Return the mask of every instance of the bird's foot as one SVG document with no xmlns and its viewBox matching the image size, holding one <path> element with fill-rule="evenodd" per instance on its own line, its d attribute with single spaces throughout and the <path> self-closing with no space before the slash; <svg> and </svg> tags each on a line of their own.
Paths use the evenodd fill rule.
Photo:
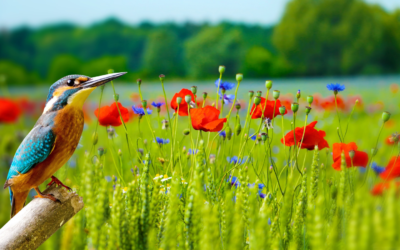
<svg viewBox="0 0 400 250">
<path fill-rule="evenodd" d="M 59 179 L 54 176 L 50 177 L 52 178 L 51 182 L 48 184 L 47 185 L 47 186 L 51 186 L 54 182 L 57 186 L 61 186 L 65 188 L 69 191 L 73 190 L 69 187 L 63 184 Z"/>
<path fill-rule="evenodd" d="M 39 194 L 33 197 L 36 198 L 46 198 L 51 200 L 55 202 L 61 203 L 62 202 L 58 199 L 53 196 L 55 195 L 49 194 Z"/>
<path fill-rule="evenodd" d="M 33 197 L 36 198 L 46 198 L 52 200 L 52 201 L 61 203 L 61 201 L 59 199 L 55 198 L 53 194 L 44 194 L 40 191 L 38 187 L 36 187 L 35 190 L 37 193 L 37 195 Z"/>
</svg>

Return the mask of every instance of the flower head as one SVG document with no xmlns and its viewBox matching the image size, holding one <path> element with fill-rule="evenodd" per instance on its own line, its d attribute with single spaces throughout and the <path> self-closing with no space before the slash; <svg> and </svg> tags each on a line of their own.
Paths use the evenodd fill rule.
<svg viewBox="0 0 400 250">
<path fill-rule="evenodd" d="M 198 152 L 197 148 L 196 150 L 190 149 L 189 148 L 188 153 L 194 155 L 198 153 Z"/>
<path fill-rule="evenodd" d="M 302 127 L 295 128 L 295 132 L 293 134 L 293 130 L 287 133 L 284 138 L 281 139 L 281 143 L 287 146 L 294 146 L 295 142 L 294 138 L 294 134 L 295 134 L 297 146 L 303 149 L 314 150 L 315 146 L 318 146 L 319 151 L 324 148 L 329 148 L 329 144 L 324 138 L 326 135 L 325 131 L 319 130 L 319 131 L 314 128 L 318 121 L 315 121 L 306 126 L 306 128 Z"/>
<path fill-rule="evenodd" d="M 182 89 L 182 90 L 174 95 L 171 101 L 171 108 L 175 110 L 175 112 L 177 112 L 179 106 L 179 116 L 188 116 L 188 105 L 195 100 L 195 96 L 192 92 L 191 90 L 186 89 Z M 186 101 L 184 97 L 188 95 L 192 96 L 191 97 L 191 101 L 189 102 Z M 177 98 L 179 97 L 181 98 L 181 102 L 179 105 L 177 102 Z"/>
<path fill-rule="evenodd" d="M 13 123 L 17 121 L 22 112 L 22 111 L 18 104 L 15 102 L 9 99 L 4 98 L 0 98 L 0 123 Z"/>
<path fill-rule="evenodd" d="M 381 178 L 385 180 L 389 180 L 398 177 L 400 177 L 400 157 L 398 156 L 393 156 L 389 162 L 385 169 L 380 175 Z"/>
<path fill-rule="evenodd" d="M 396 132 L 394 133 L 388 137 L 387 137 L 385 141 L 387 145 L 392 145 L 396 143 L 400 140 L 400 134 Z"/>
<path fill-rule="evenodd" d="M 265 98 L 261 97 L 260 96 L 261 100 L 259 105 L 253 104 L 251 111 L 250 110 L 251 118 L 253 119 L 262 118 L 260 117 L 272 119 L 278 115 L 280 115 L 279 107 L 281 107 L 281 103 L 280 100 L 272 101 L 266 100 Z M 284 114 L 288 113 L 287 112 L 286 110 Z M 275 106 L 275 111 L 274 109 Z"/>
<path fill-rule="evenodd" d="M 225 82 L 221 80 L 221 82 L 218 78 L 215 82 L 215 87 L 216 85 L 217 89 L 219 84 L 220 89 L 229 90 L 231 90 L 233 87 L 234 89 L 235 83 Z"/>
<path fill-rule="evenodd" d="M 240 185 L 240 183 L 237 177 L 235 176 L 229 176 L 229 177 L 227 181 L 228 183 L 229 181 L 231 185 L 235 185 L 235 187 L 241 186 Z"/>
<path fill-rule="evenodd" d="M 157 137 L 156 138 L 156 142 L 159 144 L 167 144 L 171 141 L 168 139 L 164 139 Z"/>
<path fill-rule="evenodd" d="M 374 171 L 376 174 L 380 174 L 385 171 L 385 168 L 383 167 L 378 166 L 375 162 L 373 162 L 371 167 Z"/>
<path fill-rule="evenodd" d="M 340 92 L 345 90 L 345 86 L 338 83 L 330 83 L 332 84 L 327 84 L 327 89 L 333 91 L 336 95 L 339 91 Z"/>
<path fill-rule="evenodd" d="M 138 106 L 133 105 L 132 108 L 133 112 L 138 115 L 142 116 L 145 115 L 144 109 Z M 148 107 L 147 110 L 147 114 L 151 114 L 152 112 Z"/>
<path fill-rule="evenodd" d="M 379 196 L 383 194 L 385 190 L 389 189 L 391 185 L 394 185 L 397 191 L 400 187 L 400 182 L 398 181 L 394 183 L 390 182 L 385 182 L 379 183 L 374 186 L 371 191 L 371 194 L 375 196 Z"/>
<path fill-rule="evenodd" d="M 341 170 L 341 155 L 342 151 L 344 152 L 345 156 L 346 164 L 348 168 L 352 166 L 355 167 L 365 167 L 368 163 L 368 154 L 364 152 L 360 151 L 357 151 L 358 148 L 356 144 L 357 143 L 351 142 L 347 144 L 343 143 L 334 143 L 333 146 L 333 160 L 334 162 L 332 166 L 335 170 Z M 349 154 L 349 153 L 352 149 L 354 152 L 354 156 L 352 160 Z"/>
<path fill-rule="evenodd" d="M 244 157 L 243 159 L 236 157 L 238 156 L 234 156 L 232 157 L 227 157 L 227 161 L 230 163 L 239 164 L 244 164 L 246 162 L 247 158 L 248 157 Z"/>
<path fill-rule="evenodd" d="M 95 114 L 98 119 L 101 126 L 120 126 L 122 123 L 118 109 L 120 110 L 122 118 L 124 122 L 128 122 L 129 120 L 129 112 L 127 108 L 123 107 L 121 103 L 118 102 L 118 107 L 117 109 L 117 105 L 114 101 L 110 106 L 104 106 L 99 109 L 95 109 Z"/>
<path fill-rule="evenodd" d="M 226 138 L 226 132 L 224 131 L 222 131 L 218 133 L 218 135 L 224 138 Z"/>
<path fill-rule="evenodd" d="M 157 102 L 152 102 L 151 106 L 152 105 L 154 107 L 159 108 L 166 103 L 161 102 L 155 103 Z"/>
<path fill-rule="evenodd" d="M 235 97 L 235 95 L 228 95 L 224 94 L 223 96 L 220 96 L 220 99 L 223 99 L 223 103 L 226 104 L 233 103 L 233 101 Z"/>
<path fill-rule="evenodd" d="M 210 106 L 207 106 L 203 108 L 195 108 L 190 110 L 190 113 L 192 125 L 195 130 L 200 130 L 208 132 L 216 132 L 220 131 L 223 127 L 223 125 L 227 120 L 226 118 L 218 119 L 220 112 L 220 110 L 219 110 L 214 107 Z"/>
</svg>

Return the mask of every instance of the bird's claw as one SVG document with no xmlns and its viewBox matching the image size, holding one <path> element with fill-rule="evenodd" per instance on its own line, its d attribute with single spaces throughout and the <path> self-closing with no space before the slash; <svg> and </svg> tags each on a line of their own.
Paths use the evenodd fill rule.
<svg viewBox="0 0 400 250">
<path fill-rule="evenodd" d="M 46 198 L 58 203 L 62 203 L 61 202 L 59 199 L 55 198 L 53 194 L 42 194 L 34 196 L 34 198 Z"/>
<path fill-rule="evenodd" d="M 51 186 L 54 182 L 57 186 L 61 186 L 65 188 L 69 191 L 73 190 L 69 187 L 65 185 L 59 180 L 55 177 L 53 176 L 50 178 L 52 178 L 51 182 L 48 184 L 47 185 L 47 186 Z"/>
</svg>

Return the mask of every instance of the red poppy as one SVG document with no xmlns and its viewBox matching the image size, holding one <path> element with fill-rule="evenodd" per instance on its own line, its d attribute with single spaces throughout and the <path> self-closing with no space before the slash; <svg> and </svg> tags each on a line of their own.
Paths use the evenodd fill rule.
<svg viewBox="0 0 400 250">
<path fill-rule="evenodd" d="M 400 139 L 400 134 L 395 133 L 389 136 L 385 139 L 385 143 L 388 145 L 393 145 L 397 143 Z"/>
<path fill-rule="evenodd" d="M 9 99 L 4 98 L 0 98 L 0 123 L 13 123 L 17 121 L 22 112 L 21 109 L 17 103 Z"/>
<path fill-rule="evenodd" d="M 112 106 L 105 106 L 101 107 L 100 111 L 100 113 L 98 109 L 95 110 L 95 114 L 99 121 L 100 125 L 105 126 L 119 126 L 122 124 L 116 103 L 115 102 L 110 105 Z M 118 102 L 118 106 L 120 110 L 124 122 L 128 122 L 129 120 L 129 112 L 127 108 L 123 107 L 121 103 Z"/>
<path fill-rule="evenodd" d="M 314 128 L 317 123 L 317 121 L 315 121 L 307 125 L 305 131 L 304 136 L 303 138 L 304 127 L 300 127 L 295 129 L 296 140 L 297 146 L 301 146 L 302 149 L 314 150 L 316 144 L 320 150 L 324 148 L 329 148 L 329 144 L 328 143 L 324 138 L 326 135 L 325 131 L 319 130 L 319 131 Z M 287 146 L 295 146 L 293 130 L 286 134 L 284 138 L 281 139 L 282 144 L 284 144 Z"/>
<path fill-rule="evenodd" d="M 320 105 L 324 110 L 328 110 L 328 111 L 336 109 L 336 104 L 337 102 L 337 106 L 339 110 L 346 110 L 346 106 L 344 101 L 340 96 L 336 96 L 336 103 L 335 102 L 335 98 L 334 96 L 330 96 L 323 100 Z"/>
<path fill-rule="evenodd" d="M 21 110 L 25 115 L 32 116 L 36 114 L 37 108 L 37 103 L 33 101 L 31 101 L 26 97 L 22 97 L 17 100 L 18 105 L 20 106 Z"/>
<path fill-rule="evenodd" d="M 355 167 L 365 167 L 368 163 L 368 154 L 364 152 L 360 151 L 357 151 L 357 147 L 356 143 L 352 142 L 351 142 L 347 144 L 343 143 L 334 143 L 333 146 L 333 160 L 334 162 L 332 166 L 335 170 L 341 170 L 341 155 L 342 151 L 344 151 L 346 162 L 346 164 L 348 168 L 352 166 Z M 350 150 L 355 152 L 355 154 L 352 160 L 349 154 Z"/>
<path fill-rule="evenodd" d="M 178 93 L 176 93 L 173 97 L 171 101 L 171 108 L 173 108 L 176 113 L 178 109 L 178 105 L 176 101 L 177 97 L 181 97 L 182 99 L 182 101 L 180 105 L 179 106 L 179 115 L 182 116 L 188 116 L 188 104 L 185 100 L 185 96 L 188 95 L 192 96 L 191 97 L 191 101 L 193 101 L 194 103 L 195 98 L 194 94 L 189 90 L 187 89 L 183 89 Z"/>
<path fill-rule="evenodd" d="M 279 108 L 280 107 L 282 106 L 280 101 L 278 100 L 277 100 L 275 105 L 275 101 L 271 101 L 264 99 L 266 98 L 261 97 L 261 101 L 259 105 L 257 105 L 253 104 L 250 114 L 252 114 L 251 118 L 253 119 L 257 119 L 262 117 L 262 113 L 264 119 L 267 118 L 271 119 L 271 120 L 278 115 L 280 115 Z M 287 110 L 286 109 L 285 114 L 287 114 Z M 274 108 L 275 106 L 275 110 L 274 112 Z M 263 111 L 264 109 L 264 113 L 263 115 Z"/>
<path fill-rule="evenodd" d="M 393 156 L 389 162 L 385 169 L 385 171 L 380 174 L 380 177 L 385 180 L 389 180 L 398 177 L 400 177 L 400 157 L 398 156 Z"/>
<path fill-rule="evenodd" d="M 385 190 L 389 189 L 392 184 L 389 182 L 381 182 L 383 183 L 379 183 L 374 186 L 371 191 L 371 194 L 375 196 L 379 196 L 382 195 Z M 397 182 L 394 184 L 396 188 L 397 190 L 400 186 L 400 182 Z"/>
<path fill-rule="evenodd" d="M 223 127 L 223 125 L 227 120 L 226 118 L 218 119 L 219 115 L 220 115 L 220 111 L 214 107 L 210 106 L 207 106 L 203 108 L 195 108 L 190 110 L 191 119 L 193 128 L 196 130 L 200 130 L 208 132 L 216 132 L 220 131 Z"/>
</svg>

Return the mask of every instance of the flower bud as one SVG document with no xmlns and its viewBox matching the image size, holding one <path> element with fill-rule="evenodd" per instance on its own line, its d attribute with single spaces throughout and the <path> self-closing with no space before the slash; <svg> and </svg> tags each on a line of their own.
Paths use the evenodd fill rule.
<svg viewBox="0 0 400 250">
<path fill-rule="evenodd" d="M 349 153 L 350 158 L 353 159 L 355 155 L 355 151 L 354 150 L 350 150 Z"/>
<path fill-rule="evenodd" d="M 306 115 L 308 115 L 312 109 L 311 107 L 307 106 L 306 107 Z"/>
<path fill-rule="evenodd" d="M 280 108 L 279 106 L 279 111 L 281 115 L 284 115 L 286 111 L 286 107 L 285 106 L 281 106 Z"/>
<path fill-rule="evenodd" d="M 374 156 L 377 154 L 377 149 L 376 148 L 372 148 L 371 151 L 371 155 Z"/>
<path fill-rule="evenodd" d="M 118 156 L 122 156 L 122 150 L 120 148 L 118 151 Z"/>
<path fill-rule="evenodd" d="M 168 129 L 169 125 L 169 124 L 168 120 L 164 119 L 163 121 L 162 119 L 162 130 L 164 130 Z"/>
<path fill-rule="evenodd" d="M 265 85 L 268 90 L 270 90 L 272 88 L 273 84 L 274 83 L 270 80 L 266 80 Z"/>
<path fill-rule="evenodd" d="M 253 98 L 254 94 L 254 91 L 249 91 L 248 94 L 250 98 Z"/>
<path fill-rule="evenodd" d="M 226 137 L 229 141 L 232 137 L 232 130 L 230 126 L 228 125 L 227 129 L 226 130 Z"/>
<path fill-rule="evenodd" d="M 143 143 L 146 147 L 147 143 L 147 139 L 144 139 L 143 142 Z"/>
<path fill-rule="evenodd" d="M 188 135 L 190 134 L 190 129 L 184 129 L 183 132 L 183 134 L 187 136 Z"/>
<path fill-rule="evenodd" d="M 203 99 L 205 100 L 207 97 L 208 93 L 207 92 L 203 92 Z"/>
<path fill-rule="evenodd" d="M 191 101 L 191 97 L 192 99 L 191 95 L 186 95 L 185 98 L 186 103 L 188 103 L 188 105 Z"/>
<path fill-rule="evenodd" d="M 261 97 L 262 93 L 262 91 L 257 91 L 256 93 L 256 97 Z"/>
<path fill-rule="evenodd" d="M 307 95 L 307 101 L 309 104 L 310 106 L 313 102 L 313 96 L 309 95 L 308 97 Z"/>
<path fill-rule="evenodd" d="M 114 100 L 117 102 L 119 101 L 119 94 L 114 94 L 116 95 L 113 95 Z"/>
<path fill-rule="evenodd" d="M 237 102 L 235 106 L 237 110 L 240 110 L 241 106 L 240 103 Z"/>
<path fill-rule="evenodd" d="M 391 115 L 390 113 L 385 111 L 384 113 L 383 111 L 382 118 L 383 122 L 386 122 L 390 119 Z"/>
<path fill-rule="evenodd" d="M 276 90 L 274 90 L 273 93 L 273 97 L 276 101 L 280 96 L 280 91 Z"/>
<path fill-rule="evenodd" d="M 261 142 L 262 138 L 262 136 L 260 132 L 257 136 L 257 138 L 256 138 L 258 142 Z"/>
<path fill-rule="evenodd" d="M 240 122 L 238 122 L 235 127 L 235 135 L 238 136 L 241 132 L 242 128 Z"/>
<path fill-rule="evenodd" d="M 95 145 L 98 143 L 98 136 L 97 132 L 94 132 L 92 136 L 92 144 Z"/>
<path fill-rule="evenodd" d="M 221 65 L 220 64 L 218 71 L 219 69 L 219 73 L 222 74 L 225 72 L 225 66 Z"/>
<path fill-rule="evenodd" d="M 268 136 L 266 133 L 261 133 L 261 140 L 264 142 L 267 140 Z"/>
<path fill-rule="evenodd" d="M 98 147 L 98 154 L 101 158 L 102 154 L 103 156 L 105 152 L 104 148 L 100 147 L 99 149 Z"/>
<path fill-rule="evenodd" d="M 141 86 L 142 80 L 141 79 L 137 79 L 137 83 L 140 87 Z"/>
<path fill-rule="evenodd" d="M 297 100 L 300 99 L 301 95 L 300 88 L 297 92 L 296 96 Z"/>
<path fill-rule="evenodd" d="M 179 106 L 182 102 L 182 98 L 181 97 L 177 97 L 176 100 L 176 101 Z"/>
<path fill-rule="evenodd" d="M 291 109 L 295 114 L 297 112 L 299 108 L 299 104 L 297 103 L 293 103 L 292 102 Z"/>
<path fill-rule="evenodd" d="M 254 99 L 254 103 L 257 105 L 259 105 L 261 101 L 261 97 L 256 96 Z"/>
<path fill-rule="evenodd" d="M 239 73 L 237 74 L 236 75 L 236 80 L 239 82 L 243 80 L 243 74 Z"/>
<path fill-rule="evenodd" d="M 142 100 L 142 105 L 143 109 L 146 109 L 147 107 L 147 100 Z"/>
<path fill-rule="evenodd" d="M 197 86 L 192 86 L 191 89 L 192 92 L 195 96 L 197 92 Z"/>
<path fill-rule="evenodd" d="M 163 81 L 165 79 L 165 75 L 164 74 L 160 74 L 159 77 L 160 81 Z"/>
</svg>

